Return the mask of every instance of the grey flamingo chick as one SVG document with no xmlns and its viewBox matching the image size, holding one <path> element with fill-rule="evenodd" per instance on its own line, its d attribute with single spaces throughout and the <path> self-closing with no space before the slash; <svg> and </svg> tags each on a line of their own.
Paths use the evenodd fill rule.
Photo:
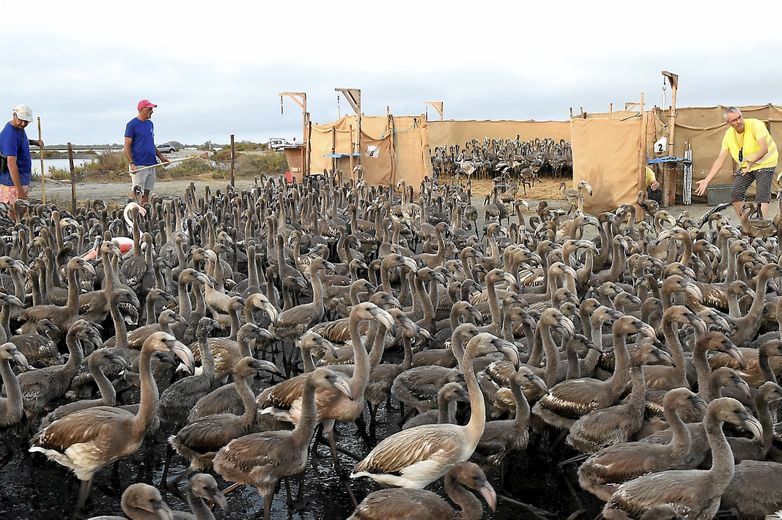
<svg viewBox="0 0 782 520">
<path fill-rule="evenodd" d="M 408 420 L 402 427 L 403 430 L 427 424 L 456 424 L 456 412 L 457 402 L 469 402 L 469 396 L 461 383 L 451 382 L 443 385 L 437 395 L 438 409 L 425 412 L 417 415 Z"/>
<path fill-rule="evenodd" d="M 211 390 L 214 384 L 215 370 L 213 357 L 207 341 L 207 336 L 220 325 L 212 318 L 204 317 L 199 320 L 196 332 L 201 353 L 202 373 L 182 378 L 176 381 L 164 391 L 160 398 L 160 417 L 164 420 L 179 425 L 184 424 L 188 414 L 197 401 Z"/>
<path fill-rule="evenodd" d="M 745 460 L 762 460 L 766 458 L 772 445 L 774 432 L 773 417 L 770 408 L 773 403 L 778 403 L 782 398 L 782 388 L 777 384 L 767 380 L 758 390 L 754 399 L 757 417 L 763 429 L 762 439 L 751 439 L 744 437 L 732 437 L 728 438 L 736 464 Z"/>
<path fill-rule="evenodd" d="M 396 377 L 391 388 L 391 394 L 397 399 L 412 409 L 416 409 L 420 414 L 437 408 L 436 396 L 442 386 L 447 383 L 454 382 L 460 383 L 464 382 L 464 376 L 459 368 L 450 368 L 438 365 L 423 365 L 413 367 L 403 372 Z M 454 353 L 463 351 L 463 345 L 479 333 L 477 327 L 469 322 L 458 326 L 453 330 L 451 349 L 442 349 L 449 352 L 451 357 L 456 361 L 458 357 Z"/>
<path fill-rule="evenodd" d="M 639 333 L 653 339 L 656 334 L 651 326 L 632 316 L 624 316 L 616 321 L 613 326 L 613 346 L 616 358 L 614 373 L 610 378 L 604 381 L 590 378 L 573 379 L 564 381 L 551 388 L 550 394 L 545 395 L 533 406 L 533 413 L 540 416 L 547 424 L 562 429 L 567 429 L 580 417 L 594 410 L 605 408 L 614 404 L 625 390 L 630 379 L 629 369 L 630 358 L 626 345 L 627 334 Z"/>
<path fill-rule="evenodd" d="M 131 520 L 173 520 L 174 516 L 170 508 L 163 499 L 158 489 L 150 485 L 143 483 L 136 483 L 127 487 L 123 493 L 120 504 L 123 512 Z M 88 520 L 125 520 L 126 517 L 105 515 L 92 517 Z"/>
<path fill-rule="evenodd" d="M 384 402 L 388 405 L 390 401 L 390 394 L 393 383 L 399 374 L 411 368 L 412 360 L 412 339 L 419 337 L 425 340 L 432 338 L 426 329 L 421 328 L 414 322 L 405 316 L 404 312 L 398 309 L 389 309 L 397 324 L 397 338 L 401 335 L 404 352 L 404 356 L 401 364 L 386 363 L 378 364 L 371 369 L 369 381 L 365 394 L 365 399 L 370 412 L 370 436 L 375 439 L 376 414 L 380 404 Z"/>
<path fill-rule="evenodd" d="M 529 431 L 530 407 L 522 389 L 525 386 L 533 385 L 543 392 L 548 392 L 548 388 L 544 381 L 526 366 L 521 366 L 509 380 L 510 387 L 516 407 L 516 415 L 514 419 L 500 420 L 495 420 L 487 422 L 480 440 L 473 457 L 493 465 L 501 465 L 509 454 L 513 452 L 526 450 L 529 438 Z"/>
<path fill-rule="evenodd" d="M 733 455 L 722 428 L 724 422 L 744 427 L 758 437 L 762 437 L 761 425 L 739 402 L 731 398 L 719 398 L 709 403 L 705 422 L 707 435 L 712 452 L 712 467 L 708 470 L 670 470 L 642 476 L 621 485 L 604 506 L 603 515 L 607 520 L 624 519 L 638 517 L 650 508 L 662 504 L 670 504 L 679 512 L 691 520 L 705 520 L 713 518 L 719 507 L 721 495 L 726 490 L 734 475 Z"/>
<path fill-rule="evenodd" d="M 142 348 L 140 362 L 141 398 L 137 415 L 118 408 L 99 406 L 76 412 L 56 421 L 36 434 L 31 441 L 30 452 L 42 452 L 47 458 L 71 469 L 81 482 L 77 511 L 81 511 L 86 501 L 95 473 L 101 468 L 136 452 L 143 441 L 145 432 L 156 412 L 158 401 L 157 387 L 151 373 L 151 358 L 155 352 L 164 352 L 184 348 L 174 337 L 159 331 L 148 338 Z"/>
<path fill-rule="evenodd" d="M 782 464 L 770 461 L 745 460 L 735 466 L 733 478 L 722 496 L 721 507 L 732 513 L 738 518 L 750 520 L 761 520 L 769 518 L 777 518 L 773 515 L 782 509 Z"/>
<path fill-rule="evenodd" d="M 119 350 L 102 348 L 95 351 L 86 358 L 92 376 L 97 385 L 101 395 L 100 399 L 83 399 L 60 406 L 48 414 L 42 421 L 39 429 L 44 429 L 53 422 L 77 411 L 86 409 L 95 406 L 116 406 L 116 390 L 103 371 L 108 365 L 114 365 L 126 370 L 130 365 Z"/>
<path fill-rule="evenodd" d="M 194 471 L 199 471 L 211 469 L 211 461 L 217 451 L 232 440 L 248 433 L 256 418 L 257 408 L 254 403 L 255 396 L 250 387 L 250 383 L 260 370 L 268 369 L 269 362 L 257 360 L 251 357 L 244 357 L 237 362 L 234 368 L 235 390 L 241 399 L 245 411 L 241 416 L 230 413 L 215 414 L 200 418 L 180 429 L 178 433 L 169 437 L 168 442 L 178 453 L 190 461 L 190 465 L 188 469 L 181 473 L 169 483 L 174 485 L 186 476 Z"/>
<path fill-rule="evenodd" d="M 470 399 L 471 417 L 466 426 L 447 424 L 425 425 L 403 430 L 384 439 L 361 461 L 354 468 L 350 478 L 369 477 L 382 484 L 419 489 L 442 477 L 453 466 L 470 458 L 479 442 L 485 426 L 486 410 L 484 399 L 474 372 L 473 361 L 479 350 L 491 346 L 507 355 L 510 359 L 517 363 L 518 359 L 515 349 L 507 347 L 508 343 L 488 333 L 481 333 L 468 342 L 461 363 Z"/>
<path fill-rule="evenodd" d="M 66 342 L 70 355 L 65 365 L 55 365 L 20 374 L 18 378 L 22 390 L 25 411 L 29 418 L 37 417 L 45 408 L 48 403 L 63 396 L 67 391 L 82 362 L 84 357 L 82 344 L 88 344 L 95 348 L 100 348 L 102 344 L 100 334 L 92 325 L 83 320 L 78 320 L 69 327 L 66 337 Z"/>
<path fill-rule="evenodd" d="M 236 415 L 242 415 L 245 409 L 242 400 L 235 387 L 235 383 L 229 383 L 218 387 L 207 394 L 199 398 L 189 411 L 186 422 L 190 423 L 200 418 L 215 414 L 229 413 Z M 237 362 L 243 357 L 251 356 L 249 342 L 253 339 L 260 340 L 268 337 L 268 331 L 251 323 L 247 323 L 241 327 L 238 336 L 238 351 L 228 353 L 226 349 L 222 349 L 220 353 L 225 354 L 222 359 L 222 363 L 227 363 L 231 358 L 238 357 Z M 262 370 L 275 374 L 281 374 L 276 366 L 271 361 L 262 361 Z"/>
<path fill-rule="evenodd" d="M 603 501 L 607 501 L 621 483 L 638 477 L 644 474 L 673 469 L 682 469 L 692 443 L 692 437 L 689 430 L 679 416 L 679 409 L 692 407 L 706 411 L 707 403 L 699 396 L 688 389 L 683 387 L 667 391 L 663 401 L 664 415 L 674 435 L 668 444 L 653 444 L 637 442 L 626 442 L 607 447 L 587 458 L 578 470 L 579 483 L 582 489 L 593 494 Z"/>
<path fill-rule="evenodd" d="M 223 493 L 221 492 L 215 479 L 212 475 L 201 473 L 197 473 L 190 478 L 186 493 L 187 502 L 192 514 L 177 511 L 173 511 L 173 520 L 214 520 L 215 518 L 212 508 L 207 505 L 205 501 L 210 501 L 225 511 L 227 508 L 227 500 Z"/>
<path fill-rule="evenodd" d="M 36 323 L 42 319 L 48 319 L 53 322 L 62 333 L 67 332 L 77 318 L 79 307 L 79 294 L 80 286 L 77 271 L 85 271 L 94 276 L 95 271 L 92 265 L 80 257 L 74 257 L 69 260 L 66 268 L 68 280 L 68 298 L 65 306 L 53 305 L 40 305 L 24 309 L 21 314 L 21 319 L 25 321 L 21 328 L 24 334 L 35 330 Z"/>
<path fill-rule="evenodd" d="M 318 421 L 315 399 L 316 390 L 341 392 L 350 400 L 353 396 L 349 383 L 345 376 L 327 367 L 320 367 L 307 375 L 302 395 L 301 414 L 295 428 L 289 431 L 279 430 L 249 434 L 232 441 L 218 451 L 213 460 L 213 469 L 227 481 L 254 486 L 264 498 L 264 519 L 269 520 L 272 502 L 278 484 L 281 479 L 302 473 L 305 469 L 308 458 L 308 448 Z"/>
<path fill-rule="evenodd" d="M 610 407 L 593 411 L 579 418 L 570 428 L 567 438 L 567 443 L 583 453 L 594 453 L 608 446 L 627 441 L 643 426 L 645 403 L 645 385 L 643 369 L 645 363 L 653 364 L 660 362 L 673 363 L 670 355 L 656 347 L 647 340 L 635 346 L 630 355 L 632 364 L 631 372 L 632 376 L 632 390 L 630 396 L 621 403 Z"/>
<path fill-rule="evenodd" d="M 379 490 L 369 494 L 357 507 L 349 520 L 448 520 L 453 519 L 476 520 L 483 517 L 483 509 L 480 502 L 468 489 L 474 490 L 481 494 L 493 512 L 496 508 L 496 493 L 479 466 L 471 462 L 463 462 L 452 467 L 445 475 L 444 485 L 447 496 L 459 507 L 459 511 L 454 510 L 449 504 L 434 492 L 426 490 L 399 488 Z"/>
<path fill-rule="evenodd" d="M 7 397 L 0 397 L 0 428 L 11 426 L 20 422 L 24 413 L 22 392 L 17 377 L 9 366 L 12 359 L 24 367 L 29 367 L 27 361 L 13 343 L 4 343 L 0 348 L 0 376 L 2 380 L 4 390 Z"/>
<path fill-rule="evenodd" d="M 122 495 L 121 506 L 124 513 L 132 520 L 214 520 L 215 516 L 210 508 L 206 505 L 205 500 L 209 500 L 223 509 L 227 508 L 227 500 L 219 489 L 213 476 L 207 474 L 199 473 L 191 477 L 186 494 L 186 498 L 192 514 L 173 510 L 164 502 L 158 489 L 147 484 L 137 483 L 128 487 Z M 110 516 L 97 516 L 89 520 L 124 520 L 124 517 Z"/>
<path fill-rule="evenodd" d="M 36 368 L 40 368 L 62 364 L 61 356 L 56 344 L 48 334 L 59 334 L 59 330 L 51 320 L 43 319 L 37 322 L 36 331 L 26 334 L 22 334 L 10 337 L 8 341 L 16 345 L 20 352 L 27 358 L 30 365 Z"/>
</svg>

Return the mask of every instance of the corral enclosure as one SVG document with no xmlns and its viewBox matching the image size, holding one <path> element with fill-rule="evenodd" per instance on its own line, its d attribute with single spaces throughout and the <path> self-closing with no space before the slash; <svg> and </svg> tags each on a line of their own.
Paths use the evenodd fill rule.
<svg viewBox="0 0 782 520">
<path fill-rule="evenodd" d="M 573 183 L 584 179 L 594 187 L 594 193 L 586 202 L 586 208 L 591 211 L 609 210 L 627 203 L 634 203 L 641 187 L 641 173 L 648 160 L 655 157 L 653 143 L 662 136 L 668 135 L 669 111 L 655 107 L 642 113 L 635 111 L 614 111 L 607 113 L 585 113 L 563 121 L 465 120 L 430 121 L 424 116 L 362 116 L 360 145 L 356 154 L 354 147 L 358 123 L 355 116 L 347 116 L 331 123 L 312 125 L 309 163 L 311 172 L 336 169 L 348 172 L 361 163 L 365 180 L 371 184 L 395 184 L 400 181 L 417 187 L 425 176 L 432 176 L 433 172 L 430 157 L 436 147 L 462 146 L 471 141 L 507 139 L 525 141 L 548 139 L 571 142 L 573 161 Z M 685 146 L 690 145 L 693 153 L 693 182 L 705 178 L 711 164 L 718 154 L 727 125 L 724 119 L 725 106 L 677 108 L 675 128 L 674 156 L 683 157 Z M 765 122 L 776 141 L 782 138 L 782 109 L 771 104 L 740 107 L 747 118 L 758 118 Z M 726 164 L 715 179 L 713 184 L 730 184 L 733 165 Z M 673 173 L 678 179 L 678 193 L 681 194 L 681 169 Z"/>
</svg>

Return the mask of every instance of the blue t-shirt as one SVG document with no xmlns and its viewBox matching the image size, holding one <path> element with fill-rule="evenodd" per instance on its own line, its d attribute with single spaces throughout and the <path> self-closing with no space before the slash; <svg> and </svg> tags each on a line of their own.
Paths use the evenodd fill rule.
<svg viewBox="0 0 782 520">
<path fill-rule="evenodd" d="M 127 123 L 124 136 L 132 139 L 131 150 L 131 156 L 135 165 L 140 166 L 147 166 L 157 164 L 156 154 L 156 150 L 154 142 L 154 131 L 153 124 L 151 120 L 142 121 L 136 117 Z"/>
<path fill-rule="evenodd" d="M 9 121 L 0 133 L 0 155 L 7 156 L 15 156 L 17 159 L 20 181 L 23 186 L 29 185 L 31 180 L 31 168 L 32 162 L 29 148 L 29 144 L 25 130 L 14 127 Z M 7 186 L 13 186 L 14 184 L 9 173 L 2 173 L 0 176 L 0 184 Z"/>
</svg>

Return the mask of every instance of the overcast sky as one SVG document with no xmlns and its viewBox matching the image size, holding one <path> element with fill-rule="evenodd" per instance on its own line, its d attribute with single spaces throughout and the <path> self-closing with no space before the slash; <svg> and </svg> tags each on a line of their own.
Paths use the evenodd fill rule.
<svg viewBox="0 0 782 520">
<path fill-rule="evenodd" d="M 232 132 L 238 140 L 264 140 L 272 137 L 301 138 L 301 110 L 288 99 L 280 115 L 280 91 L 306 91 L 313 122 L 326 122 L 338 118 L 336 87 L 361 88 L 365 115 L 405 114 L 423 114 L 426 100 L 443 100 L 447 119 L 567 119 L 569 108 L 605 112 L 612 101 L 616 109 L 645 93 L 647 105 L 662 105 L 662 69 L 680 74 L 679 106 L 782 103 L 781 2 L 738 3 L 650 2 L 639 7 L 630 2 L 523 2 L 359 1 L 319 2 L 170 2 L 138 0 L 131 2 L 37 0 L 17 3 L 4 13 L 0 45 L 4 52 L 0 109 L 27 102 L 42 119 L 44 141 L 51 144 L 69 141 L 81 144 L 121 142 L 125 123 L 136 115 L 136 101 L 146 97 L 159 105 L 154 115 L 157 142 L 175 140 L 187 143 L 226 142 Z M 339 104 L 343 115 L 352 112 L 344 97 Z M 27 135 L 38 136 L 32 124 Z"/>
</svg>

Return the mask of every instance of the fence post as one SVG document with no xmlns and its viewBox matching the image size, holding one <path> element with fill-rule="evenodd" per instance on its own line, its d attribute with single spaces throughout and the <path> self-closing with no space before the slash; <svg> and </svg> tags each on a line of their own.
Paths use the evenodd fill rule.
<svg viewBox="0 0 782 520">
<path fill-rule="evenodd" d="M 74 163 L 73 150 L 72 144 L 68 141 L 68 154 L 71 185 L 72 212 L 75 216 L 77 206 L 76 193 L 76 183 Z"/>
<path fill-rule="evenodd" d="M 230 134 L 231 156 L 231 163 L 230 172 L 231 186 L 235 188 L 235 141 L 234 134 Z"/>
<path fill-rule="evenodd" d="M 42 204 L 46 204 L 46 195 L 44 161 L 44 147 L 40 146 L 39 148 L 40 160 L 41 175 L 42 193 Z M 38 135 L 39 141 L 42 141 L 42 136 L 40 115 L 37 118 Z"/>
</svg>

